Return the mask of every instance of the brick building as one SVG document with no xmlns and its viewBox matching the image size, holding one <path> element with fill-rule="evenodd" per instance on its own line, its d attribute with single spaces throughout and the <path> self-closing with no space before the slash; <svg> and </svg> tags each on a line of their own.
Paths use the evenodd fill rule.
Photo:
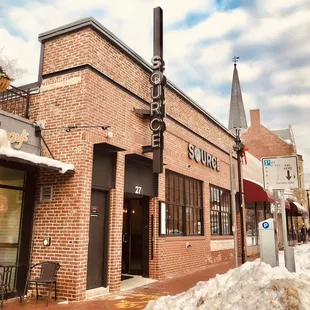
<svg viewBox="0 0 310 310">
<path fill-rule="evenodd" d="M 300 189 L 292 191 L 285 191 L 286 200 L 286 204 L 288 236 L 289 240 L 292 244 L 299 240 L 298 237 L 298 232 L 307 217 L 307 210 L 303 206 L 307 205 L 304 179 L 302 155 L 298 154 L 295 142 L 293 131 L 291 126 L 285 129 L 271 131 L 262 125 L 260 117 L 260 109 L 250 110 L 251 125 L 247 132 L 242 135 L 242 139 L 244 140 L 249 153 L 253 155 L 260 160 L 264 157 L 275 156 L 287 156 L 292 155 L 297 156 L 298 170 L 300 185 Z M 278 215 L 279 229 L 279 236 L 280 246 L 283 246 L 283 238 L 281 225 L 282 219 L 280 215 Z M 308 227 L 308 219 L 306 219 L 306 224 Z"/>
<path fill-rule="evenodd" d="M 30 99 L 29 118 L 44 140 L 42 154 L 74 165 L 74 171 L 63 174 L 47 169 L 41 169 L 38 181 L 32 228 L 28 233 L 28 246 L 26 250 L 32 263 L 49 260 L 58 261 L 61 266 L 58 276 L 59 297 L 74 300 L 82 300 L 92 293 L 99 294 L 108 290 L 112 292 L 120 289 L 122 280 L 131 275 L 138 275 L 158 279 L 233 258 L 232 214 L 230 200 L 230 180 L 229 151 L 234 143 L 234 137 L 218 122 L 169 81 L 166 87 L 166 123 L 163 173 L 157 174 L 152 171 L 152 154 L 142 154 L 142 147 L 150 144 L 151 139 L 150 120 L 136 113 L 137 109 L 148 109 L 151 101 L 149 76 L 152 70 L 149 64 L 95 20 L 89 18 L 40 34 L 41 50 L 38 86 L 33 85 Z M 47 247 L 42 243 L 45 237 L 51 242 Z"/>
</svg>

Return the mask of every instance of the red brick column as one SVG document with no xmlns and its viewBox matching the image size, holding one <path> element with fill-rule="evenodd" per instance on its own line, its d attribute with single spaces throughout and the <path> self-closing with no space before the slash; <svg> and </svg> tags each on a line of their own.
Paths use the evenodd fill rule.
<svg viewBox="0 0 310 310">
<path fill-rule="evenodd" d="M 163 277 L 163 271 L 160 265 L 161 256 L 160 253 L 160 248 L 159 225 L 159 201 L 165 201 L 165 172 L 158 175 L 158 198 L 156 197 L 150 199 L 149 210 L 149 250 L 150 248 L 149 255 L 149 278 L 159 279 Z M 153 245 L 154 253 L 154 257 L 152 260 L 151 255 L 152 239 L 151 233 L 152 225 L 151 220 L 153 214 L 154 218 L 153 233 L 154 239 Z"/>
<path fill-rule="evenodd" d="M 111 189 L 110 194 L 110 209 L 109 232 L 109 247 L 108 270 L 108 284 L 110 292 L 120 291 L 121 277 L 122 244 L 123 213 L 124 188 L 125 162 L 125 154 L 119 152 L 117 155 L 115 188 Z"/>
</svg>

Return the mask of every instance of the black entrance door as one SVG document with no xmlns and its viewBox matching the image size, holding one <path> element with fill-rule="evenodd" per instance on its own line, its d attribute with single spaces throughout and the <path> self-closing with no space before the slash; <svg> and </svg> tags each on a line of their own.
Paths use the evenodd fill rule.
<svg viewBox="0 0 310 310">
<path fill-rule="evenodd" d="M 107 287 L 107 255 L 108 225 L 107 218 L 108 220 L 108 213 L 107 192 L 102 191 L 98 190 L 92 190 L 90 216 L 89 238 L 88 253 L 87 278 L 87 289 L 91 289 L 101 287 Z"/>
<path fill-rule="evenodd" d="M 122 273 L 127 274 L 142 275 L 148 278 L 149 274 L 149 222 L 148 224 L 149 216 L 149 197 L 145 197 L 139 198 L 124 199 L 123 215 L 122 258 Z"/>
</svg>

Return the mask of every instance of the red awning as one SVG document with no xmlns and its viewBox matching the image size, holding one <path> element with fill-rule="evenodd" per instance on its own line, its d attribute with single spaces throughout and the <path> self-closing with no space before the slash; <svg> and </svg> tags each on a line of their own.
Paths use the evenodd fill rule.
<svg viewBox="0 0 310 310">
<path fill-rule="evenodd" d="M 261 184 L 255 181 L 243 178 L 243 189 L 245 202 L 267 202 L 274 203 L 273 193 L 267 190 L 265 190 Z"/>
<path fill-rule="evenodd" d="M 263 185 L 258 182 L 248 179 L 244 178 L 243 181 L 243 189 L 245 202 L 265 202 L 274 203 L 275 202 L 273 192 L 264 189 Z M 291 209 L 291 205 L 287 198 L 286 200 L 285 198 L 285 208 L 289 210 Z"/>
<path fill-rule="evenodd" d="M 308 213 L 308 211 L 301 205 L 297 202 L 292 200 L 293 199 L 287 199 L 287 200 L 289 203 L 291 208 L 290 208 L 291 210 L 293 215 L 307 215 Z"/>
</svg>

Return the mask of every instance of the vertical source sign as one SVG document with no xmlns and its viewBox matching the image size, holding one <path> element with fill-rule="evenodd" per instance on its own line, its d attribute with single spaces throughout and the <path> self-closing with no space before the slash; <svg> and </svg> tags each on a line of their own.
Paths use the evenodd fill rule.
<svg viewBox="0 0 310 310">
<path fill-rule="evenodd" d="M 163 160 L 164 138 L 163 133 L 166 127 L 164 121 L 165 113 L 165 106 L 164 102 L 165 98 L 165 92 L 164 88 L 167 80 L 163 74 L 164 70 L 163 49 L 163 11 L 160 7 L 154 8 L 153 43 L 153 50 L 152 67 L 153 71 L 150 77 L 151 89 L 151 97 L 153 101 L 150 106 L 150 127 L 152 131 L 151 146 L 153 153 L 153 173 L 163 173 Z"/>
<path fill-rule="evenodd" d="M 164 120 L 166 115 L 164 99 L 165 101 L 165 92 L 166 78 L 163 73 L 165 64 L 163 58 L 163 13 L 162 8 L 158 7 L 154 9 L 153 40 L 153 58 L 151 59 L 152 67 L 152 72 L 150 76 L 150 80 L 151 86 L 150 93 L 152 101 L 149 110 L 143 109 L 135 109 L 136 113 L 143 116 L 143 118 L 147 118 L 151 121 L 149 125 L 152 132 L 151 141 L 151 145 L 145 146 L 142 147 L 143 153 L 153 152 L 153 172 L 158 174 L 163 172 L 163 168 L 164 132 L 166 128 Z"/>
</svg>

